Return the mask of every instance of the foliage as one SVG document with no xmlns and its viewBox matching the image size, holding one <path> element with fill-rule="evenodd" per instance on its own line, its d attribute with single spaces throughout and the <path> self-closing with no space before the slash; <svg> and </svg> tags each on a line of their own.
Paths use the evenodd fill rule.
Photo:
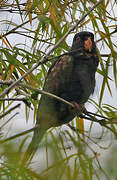
<svg viewBox="0 0 117 180">
<path fill-rule="evenodd" d="M 60 55 L 68 51 L 71 44 L 71 37 L 77 32 L 84 30 L 92 31 L 95 35 L 95 36 L 100 58 L 100 65 L 98 71 L 98 75 L 101 79 L 100 84 L 99 96 L 97 100 L 90 99 L 90 102 L 98 115 L 105 116 L 111 119 L 104 128 L 102 127 L 99 138 L 93 138 L 92 133 L 93 126 L 96 126 L 91 121 L 90 125 L 89 132 L 85 131 L 84 119 L 76 118 L 71 124 L 77 128 L 77 131 L 71 131 L 67 127 L 61 134 L 59 128 L 51 129 L 44 139 L 45 145 L 41 144 L 40 150 L 45 151 L 45 155 L 44 170 L 36 171 L 29 167 L 26 168 L 21 166 L 21 158 L 24 145 L 27 138 L 24 138 L 18 148 L 16 142 L 12 144 L 1 144 L 1 149 L 0 175 L 1 179 L 38 179 L 43 180 L 47 179 L 68 180 L 101 179 L 101 175 L 106 179 L 110 179 L 105 172 L 104 168 L 100 165 L 100 154 L 96 150 L 97 147 L 102 150 L 110 148 L 104 144 L 104 148 L 100 143 L 106 135 L 114 135 L 115 141 L 117 137 L 116 131 L 117 109 L 112 101 L 111 104 L 104 102 L 105 93 L 109 92 L 107 95 L 114 96 L 113 86 L 117 89 L 117 53 L 116 36 L 117 28 L 116 5 L 116 0 L 103 0 L 100 5 L 95 8 L 76 28 L 53 52 L 49 57 L 47 62 L 36 69 L 23 79 L 23 82 L 35 88 L 42 88 L 47 71 L 53 61 Z M 29 71 L 30 68 L 40 61 L 43 56 L 62 38 L 72 25 L 73 25 L 97 2 L 93 0 L 83 0 L 79 1 L 75 0 L 35 0 L 33 1 L 29 0 L 23 1 L 19 0 L 7 1 L 0 1 L 0 15 L 7 13 L 7 16 L 1 16 L 0 21 L 1 30 L 0 37 L 1 41 L 0 56 L 0 77 L 3 81 L 16 80 L 24 74 Z M 34 123 L 35 121 L 38 103 L 37 96 L 32 89 L 28 89 L 23 86 L 13 88 L 10 92 L 3 97 L 4 99 L 9 98 L 9 102 L 0 100 L 0 116 L 2 120 L 6 120 L 7 114 L 12 111 L 11 107 L 15 104 L 13 98 L 18 99 L 24 103 L 26 108 L 25 109 L 26 119 L 27 121 L 32 107 L 33 110 Z M 1 84 L 0 94 L 8 85 Z M 1 130 L 4 128 L 1 124 Z M 38 162 L 42 162 L 40 158 Z M 5 127 L 7 123 L 3 126 Z"/>
</svg>

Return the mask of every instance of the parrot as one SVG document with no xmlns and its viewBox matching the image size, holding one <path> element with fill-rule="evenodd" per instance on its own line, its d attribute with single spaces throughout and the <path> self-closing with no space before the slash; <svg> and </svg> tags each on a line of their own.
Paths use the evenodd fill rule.
<svg viewBox="0 0 117 180">
<path fill-rule="evenodd" d="M 48 71 L 43 88 L 44 91 L 48 92 L 64 99 L 65 100 L 74 104 L 75 103 L 82 107 L 88 100 L 90 95 L 93 94 L 95 87 L 95 76 L 99 62 L 99 58 L 95 41 L 94 40 L 94 33 L 86 31 L 82 31 L 75 34 L 70 50 L 66 53 L 58 57 L 51 66 Z M 41 141 L 46 131 L 52 127 L 57 127 L 70 122 L 74 119 L 76 115 L 76 111 L 72 109 L 66 104 L 56 99 L 42 94 L 39 103 L 37 113 L 36 124 L 37 128 L 35 128 L 31 143 L 29 145 L 24 155 L 23 162 L 25 162 L 32 158 L 34 154 L 38 148 Z"/>
</svg>

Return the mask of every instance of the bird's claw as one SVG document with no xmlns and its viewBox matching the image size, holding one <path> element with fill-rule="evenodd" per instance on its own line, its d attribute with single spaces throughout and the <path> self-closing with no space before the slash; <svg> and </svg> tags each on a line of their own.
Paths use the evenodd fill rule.
<svg viewBox="0 0 117 180">
<path fill-rule="evenodd" d="M 71 102 L 76 110 L 77 110 L 82 113 L 86 113 L 87 111 L 84 105 L 80 104 L 80 106 L 77 102 L 73 101 L 74 102 Z"/>
</svg>

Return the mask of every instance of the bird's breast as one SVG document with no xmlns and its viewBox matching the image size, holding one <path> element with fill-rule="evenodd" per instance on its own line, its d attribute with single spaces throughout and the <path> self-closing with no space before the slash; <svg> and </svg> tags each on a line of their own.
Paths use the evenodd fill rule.
<svg viewBox="0 0 117 180">
<path fill-rule="evenodd" d="M 95 73 L 93 69 L 95 69 L 97 68 L 94 68 L 94 64 L 91 62 L 79 62 L 75 63 L 73 67 L 71 81 L 69 85 L 68 93 L 66 93 L 66 96 L 67 100 L 74 101 L 75 101 L 80 104 L 82 104 L 86 102 L 91 94 L 93 93 L 95 86 Z"/>
</svg>

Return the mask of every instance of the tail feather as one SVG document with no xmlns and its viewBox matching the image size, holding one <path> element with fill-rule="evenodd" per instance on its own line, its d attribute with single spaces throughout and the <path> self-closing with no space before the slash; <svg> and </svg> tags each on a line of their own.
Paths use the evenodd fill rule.
<svg viewBox="0 0 117 180">
<path fill-rule="evenodd" d="M 42 139 L 45 132 L 45 130 L 43 130 L 40 128 L 36 129 L 35 128 L 34 134 L 32 138 L 32 140 L 27 149 L 24 155 L 23 160 L 23 164 L 27 164 L 28 165 L 31 161 L 38 148 L 39 144 Z"/>
</svg>

